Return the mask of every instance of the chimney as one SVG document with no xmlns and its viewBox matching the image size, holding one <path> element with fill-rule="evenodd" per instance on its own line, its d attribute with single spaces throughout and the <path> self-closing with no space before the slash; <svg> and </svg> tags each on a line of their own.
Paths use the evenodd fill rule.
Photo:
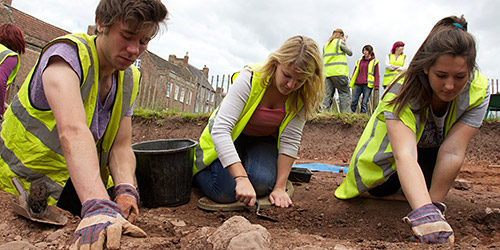
<svg viewBox="0 0 500 250">
<path fill-rule="evenodd" d="M 209 68 L 205 67 L 207 66 L 205 64 L 204 67 L 202 70 L 203 73 L 208 80 L 208 78 Z"/>
<path fill-rule="evenodd" d="M 92 36 L 93 35 L 97 34 L 95 33 L 96 31 L 96 26 L 94 25 L 88 25 L 88 27 L 87 34 Z"/>
<path fill-rule="evenodd" d="M 182 67 L 187 67 L 189 58 L 188 53 L 189 52 L 186 52 L 186 56 L 185 54 L 183 61 L 182 62 Z"/>
<path fill-rule="evenodd" d="M 3 4 L 5 5 L 12 6 L 12 0 L 2 0 L 1 2 L 5 3 Z"/>
<path fill-rule="evenodd" d="M 175 54 L 170 54 L 168 60 L 169 62 L 174 63 L 176 62 L 176 58 Z"/>
</svg>

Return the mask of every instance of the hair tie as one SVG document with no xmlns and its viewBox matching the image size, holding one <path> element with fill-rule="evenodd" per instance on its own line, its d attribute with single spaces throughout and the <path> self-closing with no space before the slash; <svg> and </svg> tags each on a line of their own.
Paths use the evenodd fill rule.
<svg viewBox="0 0 500 250">
<path fill-rule="evenodd" d="M 461 24 L 457 23 L 453 23 L 453 25 L 461 29 L 463 29 L 463 26 Z"/>
</svg>

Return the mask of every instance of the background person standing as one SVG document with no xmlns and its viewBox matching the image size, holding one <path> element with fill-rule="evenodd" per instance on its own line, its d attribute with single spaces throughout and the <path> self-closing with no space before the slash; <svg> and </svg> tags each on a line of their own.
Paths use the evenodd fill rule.
<svg viewBox="0 0 500 250">
<path fill-rule="evenodd" d="M 355 113 L 357 108 L 359 99 L 362 93 L 361 109 L 360 113 L 367 113 L 367 105 L 371 94 L 373 89 L 378 90 L 379 86 L 379 61 L 375 59 L 372 45 L 365 45 L 362 50 L 363 57 L 356 62 L 356 66 L 354 70 L 353 75 L 350 82 L 350 87 L 353 88 L 353 96 L 351 106 L 351 111 Z"/>
<path fill-rule="evenodd" d="M 353 54 L 351 48 L 346 44 L 347 36 L 344 36 L 343 30 L 339 28 L 334 30 L 332 35 L 324 47 L 323 55 L 326 79 L 325 80 L 325 95 L 322 104 L 322 110 L 328 110 L 330 109 L 334 99 L 335 90 L 337 89 L 340 102 L 340 112 L 349 112 L 349 108 L 351 96 L 349 87 L 347 59 L 346 54 L 350 56 Z"/>
<path fill-rule="evenodd" d="M 403 53 L 405 44 L 401 40 L 394 43 L 390 54 L 387 55 L 385 61 L 385 67 L 386 69 L 384 74 L 383 85 L 384 89 L 388 85 L 392 83 L 392 82 L 402 71 L 406 69 L 406 67 L 404 67 L 405 61 L 407 57 Z"/>
<path fill-rule="evenodd" d="M 8 23 L 10 24 L 5 24 L 0 27 L 0 116 L 4 116 L 3 115 L 7 106 L 5 102 L 6 93 L 9 86 L 14 80 L 19 69 L 20 63 L 20 55 L 25 52 L 25 42 L 23 33 L 16 25 Z"/>
</svg>

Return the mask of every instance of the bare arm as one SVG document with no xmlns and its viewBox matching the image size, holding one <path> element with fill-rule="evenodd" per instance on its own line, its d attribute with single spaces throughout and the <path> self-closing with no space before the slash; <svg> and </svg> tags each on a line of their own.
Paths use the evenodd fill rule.
<svg viewBox="0 0 500 250">
<path fill-rule="evenodd" d="M 387 119 L 386 125 L 397 168 L 397 172 L 401 185 L 403 191 L 413 210 L 427 204 L 431 203 L 431 199 L 428 191 L 423 173 L 417 161 L 417 145 L 415 133 L 400 120 L 391 120 Z"/>
<path fill-rule="evenodd" d="M 132 132 L 131 125 L 131 117 L 126 116 L 121 120 L 110 154 L 110 160 L 109 164 L 110 170 L 115 186 L 115 191 L 117 191 L 118 185 L 123 184 L 126 186 L 130 186 L 137 187 L 135 176 L 136 163 L 135 156 L 132 150 L 131 141 L 131 136 Z M 121 207 L 126 219 L 133 223 L 139 214 L 138 201 L 134 195 L 130 193 L 122 194 L 124 193 L 117 193 L 114 201 Z M 134 191 L 138 195 L 137 190 Z"/>
<path fill-rule="evenodd" d="M 449 132 L 439 150 L 431 184 L 430 195 L 433 201 L 443 202 L 447 194 L 460 170 L 464 159 L 467 146 L 471 139 L 478 129 L 464 124 L 458 121 Z"/>
<path fill-rule="evenodd" d="M 110 160 L 109 164 L 111 175 L 113 176 L 113 180 L 116 185 L 124 183 L 129 184 L 136 186 L 135 179 L 135 175 L 136 163 L 135 156 L 132 150 L 131 141 L 132 130 L 131 127 L 131 117 L 126 116 L 121 120 L 119 127 L 113 146 L 110 153 Z"/>
<path fill-rule="evenodd" d="M 295 158 L 289 156 L 284 154 L 279 154 L 278 158 L 277 167 L 277 176 L 275 185 L 272 192 L 269 197 L 271 203 L 278 207 L 289 207 L 292 203 L 291 199 L 286 192 L 286 184 L 290 171 L 295 160 Z"/>
<path fill-rule="evenodd" d="M 43 85 L 47 100 L 52 110 L 56 120 L 58 132 L 69 173 L 76 191 L 82 203 L 90 199 L 109 199 L 108 195 L 101 179 L 99 171 L 99 167 L 95 143 L 92 135 L 86 124 L 86 117 L 80 93 L 79 83 L 79 79 L 76 73 L 72 70 L 71 66 L 59 57 L 56 56 L 51 59 L 42 76 Z"/>
<path fill-rule="evenodd" d="M 236 184 L 235 191 L 236 195 L 236 199 L 243 203 L 247 206 L 253 206 L 256 201 L 256 193 L 254 188 L 248 177 L 248 175 L 240 161 L 230 165 L 226 168 L 235 179 Z"/>
</svg>

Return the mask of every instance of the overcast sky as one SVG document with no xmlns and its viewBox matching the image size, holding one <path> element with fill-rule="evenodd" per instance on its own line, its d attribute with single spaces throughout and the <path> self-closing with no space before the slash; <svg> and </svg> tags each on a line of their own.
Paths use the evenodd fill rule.
<svg viewBox="0 0 500 250">
<path fill-rule="evenodd" d="M 464 14 L 469 24 L 469 30 L 476 38 L 478 50 L 477 63 L 481 71 L 487 78 L 500 79 L 500 67 L 496 62 L 500 53 L 500 28 L 499 21 L 500 0 L 425 0 L 419 1 L 357 0 L 246 0 L 162 0 L 170 13 L 165 32 L 150 42 L 148 49 L 167 60 L 170 53 L 182 58 L 189 51 L 189 63 L 201 70 L 205 64 L 210 70 L 209 75 L 230 74 L 241 69 L 244 65 L 262 61 L 288 38 L 299 34 L 311 37 L 322 48 L 335 28 L 342 28 L 348 37 L 347 43 L 353 50 L 353 56 L 348 58 L 350 75 L 356 62 L 362 55 L 361 50 L 364 45 L 371 44 L 374 48 L 375 55 L 383 65 L 385 56 L 390 50 L 394 42 L 400 40 L 406 44 L 404 53 L 408 55 L 407 64 L 437 21 L 446 16 Z M 12 6 L 42 20 L 72 32 L 86 32 L 88 25 L 95 23 L 94 15 L 98 0 L 13 0 Z"/>
</svg>

